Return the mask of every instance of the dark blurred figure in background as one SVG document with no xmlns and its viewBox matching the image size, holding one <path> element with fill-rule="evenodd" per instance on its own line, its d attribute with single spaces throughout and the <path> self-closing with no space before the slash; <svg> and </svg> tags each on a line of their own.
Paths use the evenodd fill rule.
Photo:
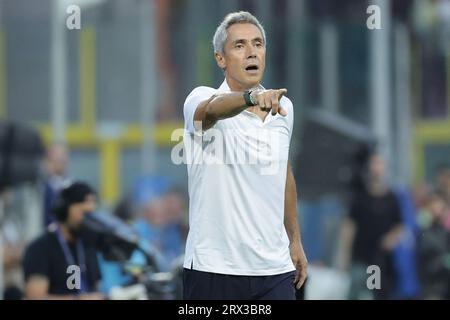
<svg viewBox="0 0 450 320">
<path fill-rule="evenodd" d="M 117 204 L 113 212 L 113 215 L 117 217 L 123 221 L 129 224 L 132 224 L 136 218 L 136 216 L 135 207 L 131 196 L 124 196 Z"/>
<path fill-rule="evenodd" d="M 441 192 L 442 196 L 443 196 L 445 201 L 450 202 L 450 166 L 445 164 L 443 164 L 438 167 L 436 179 L 437 187 L 438 191 Z"/>
<path fill-rule="evenodd" d="M 45 171 L 44 184 L 44 227 L 48 226 L 55 221 L 52 210 L 54 202 L 58 195 L 64 184 L 70 180 L 65 176 L 69 158 L 69 153 L 67 147 L 61 144 L 53 144 L 47 150 L 44 162 Z"/>
<path fill-rule="evenodd" d="M 110 261 L 105 258 L 104 254 L 99 254 L 99 265 L 102 277 L 101 286 L 101 292 L 106 295 L 110 295 L 112 288 L 126 286 L 132 284 L 135 280 L 133 276 L 126 272 L 125 267 L 126 261 Z M 130 225 L 134 224 L 136 216 L 136 212 L 132 197 L 133 196 L 126 196 L 120 200 L 113 211 L 113 215 Z M 139 262 L 141 266 L 145 266 L 146 262 L 145 259 L 140 252 L 136 252 L 136 255 L 141 255 Z"/>
<path fill-rule="evenodd" d="M 24 240 L 21 236 L 20 227 L 21 223 L 20 219 L 16 219 L 16 215 L 2 216 L 10 205 L 11 205 L 12 197 L 10 190 L 6 189 L 0 192 L 0 242 L 3 247 L 0 247 L 0 254 L 4 254 L 0 259 L 0 263 L 3 263 L 3 291 L 1 296 L 5 300 L 18 300 L 22 298 L 23 284 L 23 279 L 21 266 L 22 262 L 22 256 L 25 244 Z"/>
<path fill-rule="evenodd" d="M 450 166 L 446 164 L 438 166 L 436 181 L 437 186 L 437 190 L 440 194 L 443 199 L 447 204 L 446 209 L 442 217 L 444 227 L 450 232 Z"/>
<path fill-rule="evenodd" d="M 53 211 L 57 223 L 50 225 L 47 231 L 28 246 L 25 253 L 23 265 L 26 284 L 25 295 L 26 299 L 101 299 L 102 295 L 98 293 L 98 285 L 101 277 L 97 259 L 97 252 L 85 240 L 81 235 L 81 227 L 84 216 L 94 211 L 97 205 L 95 191 L 87 184 L 80 182 L 75 182 L 62 189 L 54 204 Z M 80 272 L 69 271 L 69 266 L 78 266 Z M 70 275 L 80 276 L 73 283 L 69 280 Z M 75 284 L 73 288 L 70 283 Z"/>
<path fill-rule="evenodd" d="M 428 204 L 423 212 L 421 213 L 422 229 L 418 244 L 418 254 L 419 270 L 422 292 L 422 298 L 427 299 L 449 299 L 448 295 L 450 283 L 450 246 L 449 242 L 450 238 L 449 233 L 444 226 L 444 218 L 447 211 L 448 213 L 448 206 L 445 200 L 445 196 L 439 191 L 433 191 L 429 198 Z"/>
<path fill-rule="evenodd" d="M 371 298 L 366 283 L 369 276 L 366 271 L 368 266 L 373 265 L 379 266 L 381 273 L 381 288 L 372 290 L 374 299 L 388 299 L 392 297 L 396 283 L 396 277 L 392 252 L 400 240 L 403 227 L 399 203 L 394 193 L 390 190 L 385 181 L 386 168 L 384 160 L 377 154 L 371 154 L 368 159 L 363 182 L 364 188 L 355 194 L 350 206 L 349 215 L 343 226 L 345 262 L 344 260 L 344 268 L 348 268 L 351 261 L 351 273 L 352 283 L 350 291 L 350 299 Z"/>
</svg>

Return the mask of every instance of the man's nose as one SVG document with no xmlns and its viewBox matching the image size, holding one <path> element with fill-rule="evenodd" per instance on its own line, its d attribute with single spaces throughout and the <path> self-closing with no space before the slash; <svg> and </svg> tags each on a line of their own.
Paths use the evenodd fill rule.
<svg viewBox="0 0 450 320">
<path fill-rule="evenodd" d="M 247 49 L 247 53 L 246 51 L 247 58 L 256 58 L 256 51 L 254 47 L 252 46 L 248 46 Z"/>
</svg>

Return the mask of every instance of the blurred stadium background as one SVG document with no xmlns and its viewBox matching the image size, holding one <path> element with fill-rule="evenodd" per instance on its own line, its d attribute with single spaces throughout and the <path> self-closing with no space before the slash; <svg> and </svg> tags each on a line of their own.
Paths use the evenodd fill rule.
<svg viewBox="0 0 450 320">
<path fill-rule="evenodd" d="M 419 239 L 424 225 L 421 219 L 427 210 L 428 192 L 442 180 L 450 200 L 450 0 L 221 0 L 0 0 L 0 254 L 0 288 L 2 292 L 10 285 L 23 290 L 20 267 L 21 255 L 26 244 L 44 230 L 44 184 L 51 172 L 49 161 L 62 166 L 63 177 L 86 180 L 98 190 L 102 212 L 123 214 L 126 219 L 134 220 L 142 213 L 126 207 L 130 202 L 132 208 L 161 199 L 165 203 L 157 214 L 167 215 L 166 208 L 173 208 L 172 217 L 185 227 L 187 219 L 187 179 L 185 165 L 174 165 L 171 160 L 172 147 L 180 141 L 170 141 L 174 129 L 183 127 L 182 108 L 184 99 L 193 88 L 200 85 L 219 87 L 223 76 L 214 61 L 211 42 L 216 26 L 229 11 L 248 10 L 260 19 L 268 35 L 265 87 L 286 87 L 295 107 L 296 126 L 293 138 L 292 159 L 299 190 L 299 212 L 305 249 L 312 268 L 306 294 L 311 299 L 344 299 L 348 297 L 348 271 L 339 269 L 341 228 L 355 186 L 354 181 L 364 163 L 364 152 L 374 144 L 388 164 L 388 179 L 391 187 L 411 200 L 412 223 L 404 221 Z M 81 7 L 81 30 L 69 30 L 65 27 L 66 9 L 72 3 Z M 381 8 L 382 30 L 369 30 L 366 24 L 368 17 L 367 9 L 373 3 Z M 422 298 L 420 289 L 424 284 L 419 281 L 409 289 L 399 290 L 399 298 Z M 52 155 L 44 150 L 55 144 L 68 146 L 67 166 L 63 149 Z M 448 270 L 438 281 L 449 284 Z M 447 242 L 446 268 L 450 268 L 449 246 Z M 176 190 L 174 197 L 167 197 L 169 190 Z"/>
</svg>

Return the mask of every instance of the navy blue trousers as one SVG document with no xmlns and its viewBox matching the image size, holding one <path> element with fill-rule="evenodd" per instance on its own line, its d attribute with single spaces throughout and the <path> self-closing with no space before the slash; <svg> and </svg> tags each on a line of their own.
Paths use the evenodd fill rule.
<svg viewBox="0 0 450 320">
<path fill-rule="evenodd" d="M 183 299 L 188 300 L 296 300 L 296 291 L 293 282 L 295 278 L 295 271 L 277 275 L 265 276 L 241 276 L 220 274 L 198 271 L 184 268 L 183 273 Z"/>
</svg>

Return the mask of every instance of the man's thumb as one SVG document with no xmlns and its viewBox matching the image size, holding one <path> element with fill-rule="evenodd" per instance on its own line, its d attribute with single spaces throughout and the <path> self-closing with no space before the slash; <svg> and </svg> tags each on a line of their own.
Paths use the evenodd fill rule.
<svg viewBox="0 0 450 320">
<path fill-rule="evenodd" d="M 284 89 L 279 89 L 278 91 L 279 95 L 279 99 L 286 94 L 287 94 L 287 89 L 283 88 Z"/>
</svg>

